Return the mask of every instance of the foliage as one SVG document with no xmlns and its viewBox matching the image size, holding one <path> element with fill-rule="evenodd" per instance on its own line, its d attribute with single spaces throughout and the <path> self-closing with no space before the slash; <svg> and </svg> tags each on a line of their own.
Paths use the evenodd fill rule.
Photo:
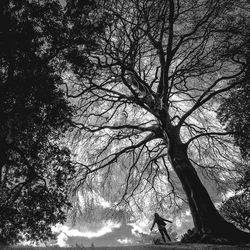
<svg viewBox="0 0 250 250">
<path fill-rule="evenodd" d="M 249 113 L 250 105 L 250 50 L 250 42 L 249 18 L 244 20 L 239 18 L 240 22 L 238 25 L 227 23 L 227 28 L 234 31 L 235 36 L 241 35 L 241 39 L 236 42 L 241 44 L 241 46 L 235 47 L 227 53 L 237 54 L 235 60 L 241 61 L 245 68 L 243 77 L 240 81 L 236 81 L 235 87 L 229 91 L 228 95 L 224 96 L 221 100 L 221 104 L 218 110 L 217 116 L 228 132 L 231 133 L 234 140 L 234 144 L 240 148 L 241 155 L 248 165 L 250 153 L 250 117 Z M 220 208 L 220 213 L 228 220 L 244 230 L 250 231 L 250 178 L 250 173 L 248 169 L 244 174 L 243 178 L 240 179 L 237 184 L 236 193 L 231 197 L 224 201 Z M 250 14 L 248 9 L 246 13 Z"/>
<path fill-rule="evenodd" d="M 68 195 L 69 181 L 72 177 L 74 170 L 69 150 L 61 145 L 60 141 L 64 133 L 70 128 L 73 109 L 69 105 L 61 89 L 62 79 L 54 67 L 53 57 L 57 53 L 55 45 L 59 46 L 64 41 L 66 36 L 62 18 L 62 9 L 58 1 L 32 1 L 2 0 L 0 10 L 0 42 L 1 46 L 0 57 L 0 115 L 1 119 L 0 130 L 0 149 L 1 153 L 0 164 L 0 243 L 11 244 L 24 240 L 43 241 L 53 237 L 50 226 L 65 221 L 65 212 L 70 206 Z"/>
<path fill-rule="evenodd" d="M 70 64 L 63 68 L 65 71 L 72 70 L 75 74 L 75 75 L 83 78 L 92 76 L 94 73 L 94 69 L 95 65 L 89 60 L 89 53 L 95 51 L 98 47 L 98 34 L 102 33 L 105 27 L 107 20 L 107 14 L 103 11 L 100 13 L 96 13 L 97 9 L 96 1 L 67 0 L 65 8 L 65 18 L 69 26 L 67 45 L 63 51 L 60 51 L 62 55 L 61 59 L 63 64 Z"/>
<path fill-rule="evenodd" d="M 245 230 L 246 230 L 250 231 L 250 197 L 249 193 L 244 193 L 242 194 L 237 194 L 225 201 L 220 209 L 221 214 L 228 220 L 232 222 L 237 226 Z"/>
<path fill-rule="evenodd" d="M 250 95 L 249 97 L 250 89 L 250 85 L 248 80 L 244 85 L 237 88 L 231 91 L 230 95 L 223 103 L 220 108 L 219 115 L 223 124 L 225 124 L 227 130 L 234 133 L 235 144 L 240 147 L 241 153 L 244 158 L 248 158 L 250 155 L 250 146 L 249 141 L 250 129 L 249 131 L 250 123 L 250 118 L 249 114 L 250 104 Z"/>
<path fill-rule="evenodd" d="M 232 90 L 227 98 L 223 100 L 223 101 L 218 112 L 218 116 L 222 124 L 224 124 L 227 131 L 232 132 L 234 137 L 235 143 L 240 148 L 241 152 L 243 158 L 247 159 L 250 155 L 250 129 L 249 131 L 250 125 L 250 117 L 249 113 L 250 107 L 250 73 L 249 75 L 250 69 L 246 73 L 246 78 L 244 82 Z M 249 61 L 247 64 L 249 68 Z"/>
<path fill-rule="evenodd" d="M 248 171 L 247 170 L 243 178 L 239 181 L 238 186 L 237 193 L 233 196 L 224 201 L 220 208 L 220 213 L 228 220 L 232 222 L 237 226 L 238 226 L 243 229 L 246 230 L 250 231 L 250 172 Z"/>
<path fill-rule="evenodd" d="M 181 237 L 181 242 L 189 242 L 189 239 L 193 236 L 195 232 L 195 228 L 191 228 L 193 229 L 188 229 L 186 233 L 184 233 Z"/>
<path fill-rule="evenodd" d="M 250 107 L 250 39 L 249 18 L 244 20 L 239 18 L 240 22 L 233 26 L 230 22 L 226 28 L 233 30 L 236 37 L 240 35 L 241 39 L 237 40 L 236 44 L 239 43 L 238 47 L 235 46 L 230 50 L 226 53 L 237 54 L 234 59 L 242 62 L 245 66 L 244 76 L 228 94 L 222 98 L 220 106 L 218 110 L 218 117 L 220 121 L 224 126 L 227 131 L 232 133 L 236 145 L 240 148 L 242 157 L 246 159 L 250 156 L 250 117 L 249 113 Z M 250 11 L 246 9 L 246 13 L 248 13 L 248 18 L 250 15 Z"/>
<path fill-rule="evenodd" d="M 238 189 L 244 192 L 250 192 L 250 170 L 246 170 L 243 176 L 238 182 Z"/>
</svg>

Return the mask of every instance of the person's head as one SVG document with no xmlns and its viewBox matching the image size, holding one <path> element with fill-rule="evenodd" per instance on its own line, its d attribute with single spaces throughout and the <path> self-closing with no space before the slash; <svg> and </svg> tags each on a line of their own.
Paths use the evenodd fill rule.
<svg viewBox="0 0 250 250">
<path fill-rule="evenodd" d="M 160 217 L 158 213 L 155 213 L 154 215 L 156 219 Z"/>
</svg>

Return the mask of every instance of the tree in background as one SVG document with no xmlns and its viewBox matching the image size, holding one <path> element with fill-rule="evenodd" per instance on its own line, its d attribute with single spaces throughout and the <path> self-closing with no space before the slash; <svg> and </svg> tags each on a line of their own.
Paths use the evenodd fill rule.
<svg viewBox="0 0 250 250">
<path fill-rule="evenodd" d="M 232 135 L 235 145 L 239 147 L 245 168 L 245 170 L 242 174 L 242 178 L 238 181 L 236 186 L 235 195 L 224 201 L 220 208 L 220 212 L 227 220 L 232 222 L 244 230 L 250 231 L 250 174 L 249 170 L 250 144 L 250 112 L 249 114 L 250 106 L 250 34 L 249 25 L 241 19 L 238 19 L 238 24 L 233 26 L 231 22 L 227 23 L 226 28 L 237 35 L 241 34 L 242 43 L 243 47 L 234 47 L 228 52 L 233 53 L 237 52 L 237 60 L 246 61 L 246 67 L 244 81 L 239 84 L 236 84 L 222 100 L 217 114 L 220 121 L 227 131 Z M 247 8 L 244 12 L 250 15 L 250 9 Z"/>
<path fill-rule="evenodd" d="M 70 207 L 69 198 L 69 182 L 74 172 L 74 167 L 72 163 L 69 149 L 63 147 L 60 141 L 66 131 L 70 128 L 73 109 L 66 100 L 60 87 L 62 83 L 60 76 L 56 71 L 54 57 L 57 53 L 57 46 L 60 47 L 65 39 L 65 34 L 61 5 L 56 1 L 2 0 L 0 8 L 0 103 L 0 191 L 0 244 L 13 244 L 24 240 L 43 241 L 54 237 L 50 226 L 66 221 L 66 210 Z"/>
<path fill-rule="evenodd" d="M 223 125 L 227 131 L 231 133 L 234 139 L 235 145 L 240 148 L 243 159 L 249 159 L 250 155 L 250 112 L 249 114 L 250 106 L 250 33 L 248 21 L 239 19 L 237 25 L 233 26 L 231 22 L 226 25 L 226 30 L 231 30 L 235 36 L 241 36 L 241 47 L 234 45 L 227 53 L 237 54 L 234 60 L 245 61 L 246 63 L 246 67 L 244 81 L 235 84 L 234 88 L 231 89 L 228 94 L 221 99 L 221 104 L 218 110 L 217 114 L 220 121 Z M 245 13 L 250 17 L 250 10 L 246 7 Z"/>
<path fill-rule="evenodd" d="M 74 124 L 79 127 L 74 137 L 79 140 L 78 146 L 89 150 L 77 151 L 82 158 L 82 166 L 79 170 L 77 188 L 82 188 L 87 192 L 95 192 L 114 203 L 142 211 L 146 204 L 156 204 L 166 211 L 167 203 L 179 205 L 183 203 L 180 187 L 184 190 L 193 218 L 195 229 L 192 240 L 213 242 L 222 238 L 235 242 L 249 241 L 249 235 L 237 229 L 220 216 L 201 180 L 205 176 L 219 183 L 230 184 L 230 177 L 237 176 L 239 170 L 234 167 L 238 159 L 238 152 L 232 145 L 229 136 L 231 132 L 225 131 L 216 120 L 215 114 L 218 108 L 218 101 L 237 85 L 241 86 L 246 79 L 246 60 L 241 57 L 240 48 L 243 52 L 246 44 L 242 35 L 225 29 L 229 21 L 236 25 L 246 23 L 247 17 L 245 9 L 249 8 L 249 3 L 245 2 L 200 0 L 196 1 L 173 0 L 141 1 L 134 0 L 128 1 L 119 0 L 109 1 L 95 1 L 97 8 L 90 11 L 88 20 L 99 20 L 103 13 L 107 16 L 103 21 L 105 27 L 102 33 L 98 34 L 98 46 L 86 56 L 85 46 L 81 46 L 81 34 L 70 59 L 72 71 L 64 71 L 68 97 L 78 106 L 78 112 Z M 72 27 L 77 30 L 77 23 L 72 23 Z M 86 72 L 86 65 L 90 66 L 91 70 Z"/>
<path fill-rule="evenodd" d="M 250 231 L 250 198 L 249 193 L 244 193 L 242 194 L 237 194 L 231 197 L 223 203 L 220 209 L 221 214 L 229 221 L 233 223 L 244 230 L 246 230 Z"/>
<path fill-rule="evenodd" d="M 238 186 L 236 190 L 236 194 L 225 201 L 223 203 L 220 208 L 220 213 L 229 221 L 233 223 L 244 230 L 246 230 L 250 231 L 250 170 L 246 171 L 244 177 L 238 182 Z"/>
</svg>

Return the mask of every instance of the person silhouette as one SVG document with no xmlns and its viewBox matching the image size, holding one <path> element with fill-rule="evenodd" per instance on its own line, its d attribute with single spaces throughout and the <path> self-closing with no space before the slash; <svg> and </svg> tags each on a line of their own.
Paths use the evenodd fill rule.
<svg viewBox="0 0 250 250">
<path fill-rule="evenodd" d="M 159 231 L 161 235 L 164 242 L 166 242 L 166 240 L 164 234 L 165 234 L 169 241 L 171 241 L 170 237 L 167 232 L 166 227 L 165 229 L 166 223 L 164 221 L 171 223 L 172 223 L 172 221 L 164 219 L 165 218 L 160 217 L 158 213 L 155 213 L 154 216 L 154 220 L 153 224 L 151 228 L 151 232 L 153 230 L 155 223 L 157 224 L 158 228 Z"/>
</svg>

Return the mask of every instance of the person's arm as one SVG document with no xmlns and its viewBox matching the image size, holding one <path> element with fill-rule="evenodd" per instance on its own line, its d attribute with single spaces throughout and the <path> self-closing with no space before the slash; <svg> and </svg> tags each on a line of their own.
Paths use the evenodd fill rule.
<svg viewBox="0 0 250 250">
<path fill-rule="evenodd" d="M 164 221 L 171 223 L 174 223 L 172 221 L 162 218 Z"/>
<path fill-rule="evenodd" d="M 154 220 L 151 228 L 151 232 L 152 231 L 155 224 L 155 218 Z"/>
</svg>

